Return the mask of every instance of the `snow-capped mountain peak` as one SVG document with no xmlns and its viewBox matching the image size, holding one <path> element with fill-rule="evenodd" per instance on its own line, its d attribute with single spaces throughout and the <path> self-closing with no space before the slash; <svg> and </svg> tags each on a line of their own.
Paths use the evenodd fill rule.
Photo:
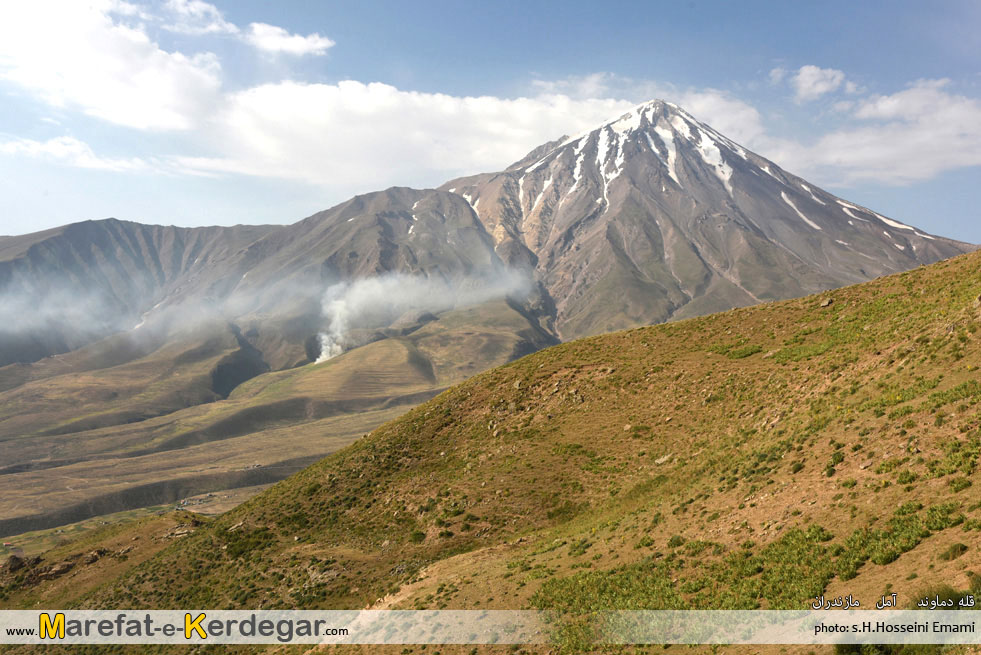
<svg viewBox="0 0 981 655">
<path fill-rule="evenodd" d="M 837 197 L 742 146 L 671 102 L 651 100 L 613 117 L 593 129 L 540 148 L 506 171 L 457 179 L 443 186 L 467 197 L 495 241 L 498 253 L 509 262 L 535 268 L 556 305 L 557 325 L 563 336 L 576 336 L 643 322 L 656 322 L 759 301 L 790 297 L 865 280 L 964 252 L 969 246 L 933 236 Z M 604 280 L 622 287 L 613 311 L 604 315 L 594 310 L 595 296 L 589 289 Z"/>
</svg>

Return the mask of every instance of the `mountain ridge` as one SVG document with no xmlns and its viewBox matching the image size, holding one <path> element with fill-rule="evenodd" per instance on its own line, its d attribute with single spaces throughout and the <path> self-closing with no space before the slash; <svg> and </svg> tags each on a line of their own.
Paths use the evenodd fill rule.
<svg viewBox="0 0 981 655">
<path fill-rule="evenodd" d="M 571 337 L 720 310 L 730 306 L 797 296 L 860 281 L 968 251 L 971 246 L 924 233 L 825 192 L 723 136 L 672 103 L 654 99 L 590 130 L 540 147 L 502 172 L 454 179 L 439 187 L 462 195 L 486 225 L 504 259 L 516 265 L 532 265 L 557 306 L 556 325 L 564 336 Z M 587 287 L 604 278 L 626 289 L 620 325 L 594 315 L 597 302 Z M 651 305 L 649 311 L 636 311 L 646 297 Z"/>
<path fill-rule="evenodd" d="M 830 195 L 727 139 L 674 105 L 653 100 L 580 135 L 543 144 L 506 170 L 450 181 L 441 190 L 398 187 L 360 195 L 290 225 L 192 228 L 155 227 L 115 220 L 84 222 L 24 237 L 0 237 L 0 302 L 16 320 L 0 325 L 0 449 L 9 464 L 0 473 L 0 509 L 19 526 L 48 527 L 68 501 L 61 479 L 75 478 L 80 519 L 89 496 L 123 502 L 128 488 L 163 489 L 154 502 L 174 502 L 185 491 L 214 491 L 201 466 L 218 467 L 211 479 L 241 479 L 256 464 L 291 474 L 296 457 L 324 456 L 425 398 L 481 371 L 561 341 L 818 292 L 928 263 L 974 247 L 927 234 Z M 284 458 L 276 444 L 304 435 L 295 458 Z M 42 328 L 18 331 L 17 319 Z M 274 421 L 249 422 L 265 412 Z"/>
<path fill-rule="evenodd" d="M 578 135 L 542 144 L 503 171 L 458 178 L 429 191 L 397 187 L 360 195 L 289 225 L 176 228 L 105 219 L 73 224 L 30 235 L 0 238 L 0 292 L 38 295 L 67 279 L 108 305 L 107 315 L 122 313 L 125 318 L 71 335 L 57 329 L 37 343 L 0 338 L 0 365 L 63 352 L 136 323 L 145 312 L 190 298 L 210 301 L 264 284 L 272 289 L 290 277 L 309 287 L 396 271 L 425 276 L 459 275 L 503 265 L 533 274 L 538 286 L 536 320 L 562 339 L 805 294 L 873 278 L 968 251 L 974 246 L 931 235 L 828 193 L 732 141 L 673 103 L 653 99 Z M 412 226 L 420 202 L 429 215 L 445 222 L 429 240 Z M 445 242 L 461 229 L 470 230 L 462 260 Z M 279 366 L 303 360 L 296 342 Z M 439 194 L 444 191 L 464 200 L 465 205 Z M 371 214 L 354 225 L 340 224 Z"/>
<path fill-rule="evenodd" d="M 583 618 L 600 609 L 806 609 L 816 595 L 851 593 L 869 607 L 889 584 L 906 602 L 939 583 L 976 590 L 981 551 L 965 544 L 981 526 L 981 504 L 972 481 L 981 451 L 981 400 L 976 371 L 981 325 L 981 252 L 823 294 L 567 342 L 471 378 L 212 522 L 179 515 L 159 520 L 184 526 L 181 540 L 139 527 L 142 549 L 173 538 L 170 547 L 122 569 L 96 562 L 81 584 L 0 574 L 0 591 L 9 607 L 31 606 L 40 598 L 61 598 L 66 606 L 85 608 L 183 606 L 414 609 L 548 609 L 563 612 L 555 639 L 565 652 L 592 652 Z M 39 573 L 101 539 L 127 544 L 126 531 L 115 530 L 30 565 Z"/>
<path fill-rule="evenodd" d="M 931 235 L 826 192 L 729 139 L 673 103 L 653 99 L 580 134 L 542 144 L 503 171 L 458 178 L 439 186 L 465 199 L 507 264 L 536 271 L 559 306 L 570 296 L 589 292 L 566 281 L 571 269 L 584 271 L 588 280 L 606 276 L 617 266 L 672 308 L 635 319 L 648 323 L 686 314 L 675 295 L 685 296 L 689 304 L 701 296 L 706 273 L 740 302 L 770 300 L 816 291 L 820 287 L 852 283 L 967 251 L 970 245 Z M 118 248 L 139 255 L 147 237 L 119 230 L 127 225 L 131 232 L 164 231 L 187 235 L 220 233 L 234 243 L 248 241 L 246 254 L 231 262 L 227 252 L 211 264 L 225 263 L 243 275 L 284 246 L 302 241 L 304 233 L 323 231 L 334 214 L 372 203 L 383 213 L 398 214 L 398 194 L 429 194 L 396 186 L 385 191 L 363 194 L 289 225 L 176 228 L 109 219 L 76 223 L 33 234 L 0 238 L 0 289 L 11 284 L 11 263 L 53 239 L 116 240 Z M 706 222 L 735 235 L 746 250 L 777 244 L 768 265 L 805 266 L 815 280 L 762 284 L 740 268 L 748 253 L 730 254 L 693 225 Z M 568 259 L 564 250 L 598 246 L 577 241 L 594 222 L 607 230 L 602 256 L 612 258 L 604 270 Z M 365 276 L 398 267 L 398 262 L 377 261 L 358 270 L 327 260 L 320 277 L 336 273 Z M 650 252 L 629 253 L 631 243 L 621 244 L 622 253 L 613 253 L 615 241 L 636 234 Z M 148 273 L 164 278 L 155 253 L 145 252 Z M 150 307 L 112 298 L 132 315 Z M 647 229 L 616 215 L 639 211 Z M 294 259 L 319 255 L 314 247 L 298 251 Z M 661 265 L 645 271 L 642 253 Z M 109 235 L 89 235 L 98 224 Z M 867 268 L 846 261 L 857 255 Z M 758 200 L 765 195 L 770 205 L 762 209 Z M 379 207 L 378 197 L 388 200 L 389 207 Z M 697 244 L 695 251 L 679 246 L 684 243 Z M 219 284 L 214 293 L 231 291 Z M 804 227 L 816 233 L 801 237 Z M 847 232 L 854 240 L 838 239 Z M 94 273 L 87 282 L 99 282 Z M 765 187 L 776 185 L 779 193 Z"/>
</svg>

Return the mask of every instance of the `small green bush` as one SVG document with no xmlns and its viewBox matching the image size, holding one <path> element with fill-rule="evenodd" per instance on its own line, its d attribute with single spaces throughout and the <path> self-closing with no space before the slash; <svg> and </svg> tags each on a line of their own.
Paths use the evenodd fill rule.
<svg viewBox="0 0 981 655">
<path fill-rule="evenodd" d="M 968 548 L 965 544 L 959 543 L 954 543 L 938 555 L 938 559 L 942 561 L 951 561 L 958 558 L 967 552 Z"/>
<path fill-rule="evenodd" d="M 948 483 L 954 492 L 959 492 L 963 490 L 972 486 L 972 482 L 965 477 L 952 478 Z"/>
</svg>

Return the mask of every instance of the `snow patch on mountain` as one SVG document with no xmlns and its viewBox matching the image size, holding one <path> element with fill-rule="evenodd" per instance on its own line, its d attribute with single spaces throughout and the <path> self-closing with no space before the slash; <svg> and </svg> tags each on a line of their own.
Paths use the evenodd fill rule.
<svg viewBox="0 0 981 655">
<path fill-rule="evenodd" d="M 653 153 L 663 164 L 668 165 L 664 158 L 661 154 L 653 140 L 649 132 L 644 131 L 644 134 L 651 149 Z"/>
<path fill-rule="evenodd" d="M 720 179 L 730 196 L 734 195 L 730 181 L 733 170 L 723 159 L 721 151 L 714 141 L 711 140 L 707 133 L 695 128 L 699 136 L 699 141 L 697 147 L 704 161 L 713 168 L 716 174 Z"/>
<path fill-rule="evenodd" d="M 589 141 L 590 140 L 585 137 L 580 138 L 577 146 L 574 151 L 574 155 L 576 158 L 576 163 L 573 175 L 573 183 L 566 194 L 570 196 L 577 187 L 582 177 L 583 167 L 585 156 L 584 150 Z"/>
<path fill-rule="evenodd" d="M 816 196 L 813 192 L 806 184 L 800 183 L 801 188 L 805 190 L 811 197 L 815 202 L 822 205 L 826 205 L 826 203 L 818 198 Z"/>
<path fill-rule="evenodd" d="M 851 210 L 862 211 L 857 207 L 840 200 L 837 200 L 837 203 L 842 207 L 842 211 L 849 216 L 854 219 L 859 220 L 865 222 L 869 222 L 868 220 L 860 217 L 853 213 Z"/>
<path fill-rule="evenodd" d="M 894 228 L 899 229 L 914 231 L 914 228 L 912 227 L 884 217 L 875 212 L 870 212 L 873 214 L 881 220 L 881 221 Z"/>
<path fill-rule="evenodd" d="M 687 140 L 692 141 L 692 135 L 687 122 L 679 116 L 672 116 L 670 122 L 671 124 L 680 135 L 684 136 Z"/>
<path fill-rule="evenodd" d="M 602 172 L 603 165 L 605 161 L 609 147 L 609 132 L 605 129 L 600 129 L 598 136 L 597 145 L 596 164 Z"/>
<path fill-rule="evenodd" d="M 609 149 L 609 131 L 606 129 L 601 129 L 598 136 L 596 162 L 603 184 L 603 201 L 607 203 L 607 189 L 609 181 L 606 174 L 604 164 L 606 160 Z"/>
<path fill-rule="evenodd" d="M 668 159 L 667 166 L 669 174 L 680 188 L 682 185 L 676 173 L 676 168 L 677 152 L 674 143 L 672 131 L 658 123 L 653 129 L 658 136 L 660 137 L 668 152 Z"/>
<path fill-rule="evenodd" d="M 619 119 L 609 126 L 617 133 L 625 136 L 625 135 L 640 128 L 642 113 L 638 107 L 625 114 Z"/>
<path fill-rule="evenodd" d="M 790 199 L 785 192 L 781 191 L 781 196 L 785 203 L 789 205 L 798 215 L 798 216 L 814 229 L 821 230 L 822 228 L 807 217 L 796 207 Z"/>
<path fill-rule="evenodd" d="M 721 134 L 711 127 L 702 123 L 698 123 L 701 129 L 707 131 L 714 139 L 718 143 L 724 143 L 733 152 L 743 159 L 748 161 L 748 158 L 743 148 L 725 136 Z"/>
<path fill-rule="evenodd" d="M 534 211 L 534 209 L 538 206 L 542 199 L 546 190 L 550 187 L 554 179 L 550 176 L 544 184 L 533 205 L 531 206 L 530 211 Z"/>
</svg>

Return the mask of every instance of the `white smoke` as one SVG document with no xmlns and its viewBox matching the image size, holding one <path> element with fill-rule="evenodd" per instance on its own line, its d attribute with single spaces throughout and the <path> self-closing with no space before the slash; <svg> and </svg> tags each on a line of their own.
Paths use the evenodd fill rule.
<svg viewBox="0 0 981 655">
<path fill-rule="evenodd" d="M 471 277 L 448 281 L 439 279 L 393 273 L 371 278 L 340 282 L 329 287 L 322 300 L 322 307 L 327 325 L 319 335 L 320 353 L 316 363 L 325 361 L 342 353 L 347 346 L 347 336 L 351 329 L 387 326 L 407 311 L 414 310 L 436 313 L 452 309 L 475 305 L 508 296 L 516 298 L 524 297 L 530 289 L 530 279 L 525 275 L 510 270 L 497 273 L 493 276 Z"/>
</svg>

